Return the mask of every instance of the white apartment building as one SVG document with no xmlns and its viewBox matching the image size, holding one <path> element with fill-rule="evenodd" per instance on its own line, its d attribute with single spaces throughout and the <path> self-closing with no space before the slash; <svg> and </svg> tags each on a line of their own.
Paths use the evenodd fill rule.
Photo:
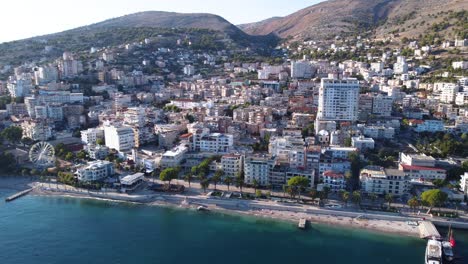
<svg viewBox="0 0 468 264">
<path fill-rule="evenodd" d="M 126 152 L 131 150 L 135 146 L 134 133 L 132 128 L 124 126 L 120 127 L 110 126 L 105 126 L 104 128 L 105 142 L 106 146 L 119 152 Z"/>
<path fill-rule="evenodd" d="M 291 78 L 311 78 L 313 73 L 313 69 L 311 64 L 307 61 L 291 61 Z"/>
<path fill-rule="evenodd" d="M 383 138 L 387 139 L 391 139 L 393 138 L 395 134 L 395 130 L 393 127 L 377 126 L 365 126 L 363 130 L 363 135 L 375 139 L 379 139 Z"/>
<path fill-rule="evenodd" d="M 393 70 L 395 74 L 403 74 L 408 73 L 408 65 L 404 56 L 399 56 L 397 57 L 397 61 L 394 65 L 394 66 Z"/>
<path fill-rule="evenodd" d="M 431 132 L 431 133 L 443 131 L 445 130 L 443 121 L 439 120 L 426 120 L 422 123 L 417 125 L 415 129 L 413 129 L 417 132 Z"/>
<path fill-rule="evenodd" d="M 344 174 L 340 172 L 337 172 L 329 170 L 324 172 L 323 171 L 322 177 L 323 183 L 327 186 L 329 187 L 332 192 L 336 192 L 342 190 L 346 188 L 346 180 Z"/>
<path fill-rule="evenodd" d="M 34 73 L 35 84 L 38 85 L 43 85 L 48 83 L 57 81 L 58 79 L 58 69 L 56 66 L 52 65 L 47 65 L 49 66 L 42 66 L 38 68 L 37 69 Z"/>
<path fill-rule="evenodd" d="M 81 139 L 82 143 L 87 145 L 89 144 L 94 145 L 98 144 L 96 143 L 97 139 L 104 139 L 104 130 L 101 128 L 89 128 L 89 129 L 81 131 Z"/>
<path fill-rule="evenodd" d="M 185 154 L 188 152 L 188 148 L 184 145 L 180 145 L 170 150 L 165 152 L 162 156 L 160 162 L 160 166 L 162 169 L 169 168 L 174 168 L 180 165 L 185 158 Z"/>
<path fill-rule="evenodd" d="M 135 126 L 141 127 L 145 125 L 146 121 L 146 117 L 145 108 L 141 107 L 129 107 L 124 113 L 124 122 L 126 125 Z"/>
<path fill-rule="evenodd" d="M 273 160 L 269 157 L 251 156 L 246 158 L 244 164 L 244 182 L 248 184 L 252 184 L 255 178 L 261 186 L 265 186 L 270 184 L 270 174 L 273 164 Z"/>
<path fill-rule="evenodd" d="M 380 116 L 387 117 L 391 116 L 393 107 L 393 98 L 389 96 L 385 96 L 380 94 L 378 95 L 373 97 L 372 104 L 372 114 Z"/>
<path fill-rule="evenodd" d="M 106 146 L 96 145 L 87 145 L 86 144 L 85 149 L 89 156 L 89 158 L 96 160 L 102 160 L 106 158 L 109 154 L 110 149 Z"/>
<path fill-rule="evenodd" d="M 201 137 L 201 138 L 199 143 L 200 147 L 199 151 L 203 152 L 220 153 L 227 153 L 229 152 L 233 145 L 233 136 L 229 134 L 216 133 L 212 133 Z"/>
<path fill-rule="evenodd" d="M 29 94 L 33 87 L 32 84 L 31 80 L 22 79 L 18 79 L 11 82 L 7 82 L 7 88 L 12 98 L 20 97 L 23 97 Z"/>
<path fill-rule="evenodd" d="M 399 170 L 403 171 L 405 174 L 407 176 L 414 180 L 423 181 L 432 181 L 437 179 L 441 180 L 445 180 L 446 176 L 446 170 L 444 169 L 432 167 L 427 167 L 414 165 L 410 165 L 400 164 L 399 166 Z"/>
<path fill-rule="evenodd" d="M 468 61 L 454 61 L 456 62 L 452 62 L 452 68 L 455 69 L 461 69 L 463 70 L 468 69 Z"/>
<path fill-rule="evenodd" d="M 191 65 L 186 65 L 183 69 L 184 74 L 190 76 L 194 75 L 195 73 L 195 67 Z"/>
<path fill-rule="evenodd" d="M 391 194 L 395 196 L 400 196 L 405 194 L 409 192 L 410 188 L 410 179 L 403 171 L 394 169 L 385 169 L 379 166 L 367 166 L 360 172 L 360 176 L 361 188 L 364 193 L 371 194 L 383 195 L 387 194 Z"/>
<path fill-rule="evenodd" d="M 358 136 L 360 137 L 352 137 L 351 140 L 352 142 L 352 146 L 360 150 L 370 149 L 374 149 L 375 143 L 373 139 L 371 138 L 366 138 L 362 136 Z"/>
<path fill-rule="evenodd" d="M 228 155 L 223 155 L 221 159 L 221 165 L 223 170 L 226 177 L 237 177 L 239 173 L 243 170 L 244 164 L 244 157 L 243 155 L 235 154 L 226 154 Z"/>
<path fill-rule="evenodd" d="M 458 92 L 455 97 L 455 104 L 459 106 L 461 106 L 468 105 L 468 91 L 463 91 L 465 92 Z"/>
<path fill-rule="evenodd" d="M 319 102 L 317 118 L 319 120 L 346 121 L 353 121 L 357 120 L 358 114 L 358 108 L 359 94 L 360 88 L 358 79 L 345 79 L 341 80 L 325 78 L 321 80 L 321 86 L 319 90 Z"/>
<path fill-rule="evenodd" d="M 460 176 L 460 188 L 462 192 L 463 192 L 465 196 L 468 196 L 468 172 L 465 172 L 464 174 Z"/>
<path fill-rule="evenodd" d="M 449 103 L 449 104 L 454 102 L 456 96 L 459 91 L 459 86 L 455 84 L 450 84 L 445 86 L 439 91 L 441 91 L 440 98 L 440 102 L 445 103 Z"/>
<path fill-rule="evenodd" d="M 400 153 L 399 158 L 400 165 L 401 164 L 415 166 L 434 167 L 435 165 L 435 158 L 422 154 L 423 155 L 417 154 L 412 154 Z"/>
<path fill-rule="evenodd" d="M 77 176 L 78 180 L 84 182 L 99 181 L 104 179 L 110 176 L 114 175 L 114 166 L 112 162 L 106 161 L 91 161 L 93 162 L 88 162 L 87 165 L 77 170 L 75 174 Z"/>
</svg>

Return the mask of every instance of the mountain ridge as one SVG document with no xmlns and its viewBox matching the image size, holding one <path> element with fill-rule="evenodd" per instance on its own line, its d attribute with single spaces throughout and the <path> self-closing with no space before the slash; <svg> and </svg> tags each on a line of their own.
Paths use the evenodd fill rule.
<svg viewBox="0 0 468 264">
<path fill-rule="evenodd" d="M 245 33 L 256 35 L 275 34 L 282 38 L 307 39 L 312 39 L 329 38 L 337 35 L 356 34 L 362 34 L 370 30 L 376 30 L 376 35 L 380 35 L 394 31 L 401 26 L 401 18 L 405 17 L 407 22 L 412 19 L 411 15 L 420 18 L 421 22 L 425 21 L 424 25 L 418 26 L 425 29 L 434 23 L 440 21 L 427 15 L 449 10 L 456 11 L 468 9 L 468 1 L 458 0 L 449 0 L 445 1 L 431 0 L 353 0 L 349 1 L 343 0 L 329 0 L 304 8 L 286 16 L 279 18 L 273 18 L 253 23 L 238 25 Z M 419 34 L 422 29 L 414 30 L 414 34 Z M 405 28 L 411 26 L 411 23 L 406 23 Z"/>
</svg>

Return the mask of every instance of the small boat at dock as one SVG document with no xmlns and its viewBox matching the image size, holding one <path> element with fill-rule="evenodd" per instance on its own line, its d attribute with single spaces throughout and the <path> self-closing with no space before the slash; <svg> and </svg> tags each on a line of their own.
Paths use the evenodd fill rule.
<svg viewBox="0 0 468 264">
<path fill-rule="evenodd" d="M 202 205 L 197 207 L 197 211 L 209 211 L 209 209 L 205 206 Z"/>
</svg>

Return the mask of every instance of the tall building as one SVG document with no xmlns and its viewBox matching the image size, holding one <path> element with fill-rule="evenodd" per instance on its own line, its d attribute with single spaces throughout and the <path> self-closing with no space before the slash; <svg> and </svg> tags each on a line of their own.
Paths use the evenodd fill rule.
<svg viewBox="0 0 468 264">
<path fill-rule="evenodd" d="M 397 61 L 394 65 L 394 73 L 397 74 L 404 74 L 408 72 L 408 65 L 404 56 L 399 56 L 397 57 Z"/>
<path fill-rule="evenodd" d="M 321 80 L 321 86 L 319 90 L 319 103 L 317 119 L 320 120 L 343 121 L 356 121 L 358 116 L 358 108 L 359 94 L 360 88 L 358 79 L 346 79 L 340 80 L 327 78 Z"/>
<path fill-rule="evenodd" d="M 294 78 L 311 78 L 313 73 L 312 65 L 307 61 L 291 61 L 291 77 Z"/>
<path fill-rule="evenodd" d="M 124 127 L 106 126 L 104 129 L 106 147 L 107 146 L 112 149 L 114 149 L 120 152 L 126 152 L 131 150 L 135 146 L 134 133 L 132 127 Z"/>
<path fill-rule="evenodd" d="M 273 165 L 273 161 L 270 157 L 254 156 L 250 156 L 245 159 L 244 168 L 244 181 L 248 184 L 252 184 L 255 179 L 261 186 L 265 186 L 270 184 L 270 173 L 274 164 Z"/>
<path fill-rule="evenodd" d="M 7 83 L 7 88 L 12 98 L 20 97 L 23 97 L 29 94 L 33 87 L 32 84 L 31 80 L 27 79 L 20 79 Z"/>
</svg>

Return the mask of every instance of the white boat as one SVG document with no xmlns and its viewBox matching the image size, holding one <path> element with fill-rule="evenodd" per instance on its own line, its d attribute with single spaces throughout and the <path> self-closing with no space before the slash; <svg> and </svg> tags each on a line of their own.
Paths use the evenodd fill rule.
<svg viewBox="0 0 468 264">
<path fill-rule="evenodd" d="M 449 263 L 454 260 L 454 255 L 452 246 L 450 242 L 448 241 L 444 241 L 442 242 L 443 252 L 444 260 L 448 261 Z"/>
<path fill-rule="evenodd" d="M 427 244 L 425 258 L 425 263 L 428 264 L 442 264 L 442 242 L 439 241 L 435 239 L 429 239 Z"/>
<path fill-rule="evenodd" d="M 208 211 L 208 208 L 206 206 L 202 205 L 200 206 L 198 206 L 197 209 L 199 211 Z"/>
</svg>

